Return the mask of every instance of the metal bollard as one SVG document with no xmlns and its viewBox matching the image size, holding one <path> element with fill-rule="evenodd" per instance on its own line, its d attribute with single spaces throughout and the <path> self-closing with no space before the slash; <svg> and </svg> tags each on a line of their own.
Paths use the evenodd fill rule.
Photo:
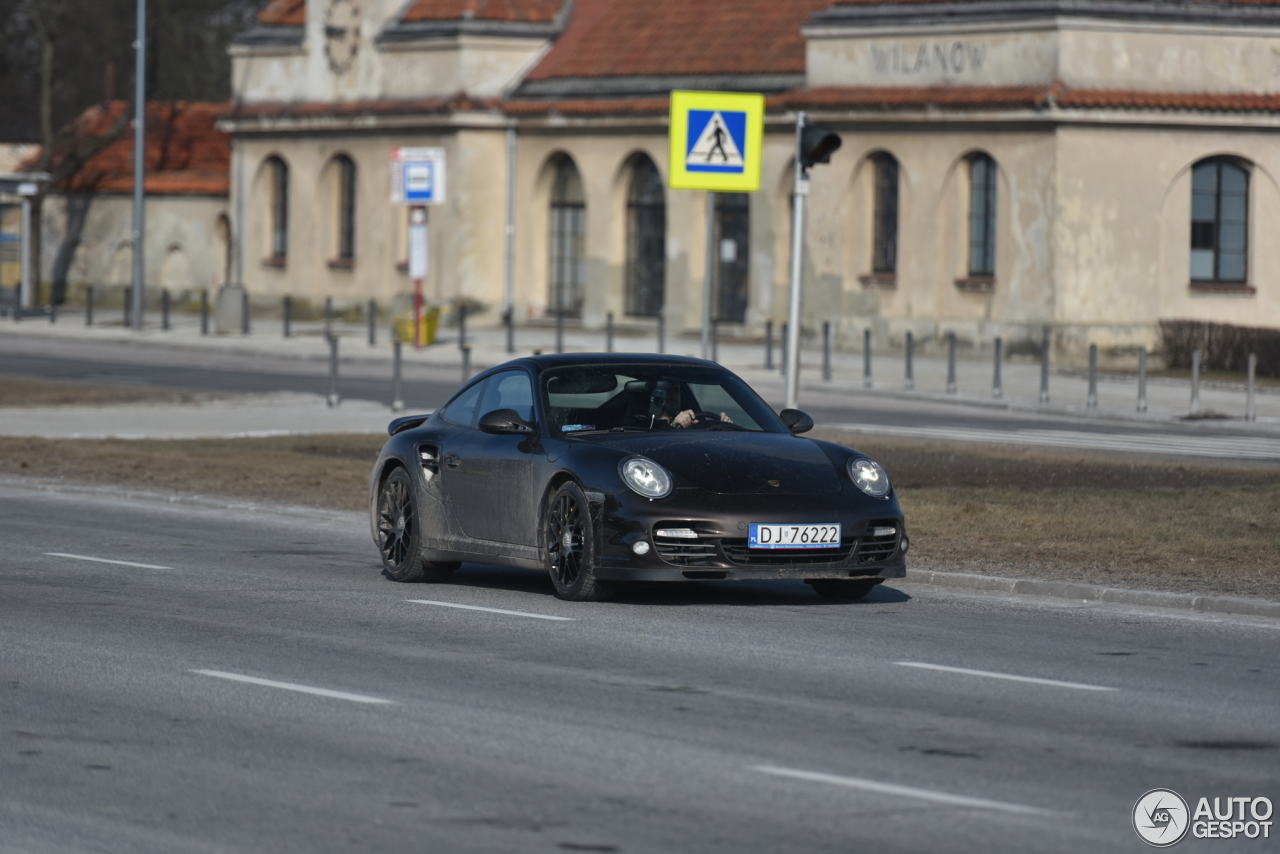
<svg viewBox="0 0 1280 854">
<path fill-rule="evenodd" d="M 327 401 L 328 407 L 337 407 L 340 402 L 338 391 L 338 337 L 330 335 L 328 339 L 329 347 L 329 379 Z"/>
<path fill-rule="evenodd" d="M 86 289 L 86 303 L 85 326 L 93 326 L 94 294 L 94 287 L 89 285 Z"/>
<path fill-rule="evenodd" d="M 1147 411 L 1147 394 L 1146 390 L 1147 368 L 1147 348 L 1143 345 L 1139 350 L 1138 400 L 1137 401 L 1137 412 L 1144 413 Z"/>
<path fill-rule="evenodd" d="M 461 347 L 462 362 L 461 371 L 461 378 L 464 383 L 471 377 L 471 344 L 463 344 Z"/>
<path fill-rule="evenodd" d="M 1091 344 L 1089 354 L 1089 363 L 1088 386 L 1087 400 L 1086 404 L 1088 409 L 1097 409 L 1098 402 L 1097 395 L 1097 344 Z"/>
<path fill-rule="evenodd" d="M 711 349 L 710 351 L 711 361 L 718 363 L 718 320 L 713 318 L 711 322 L 710 335 L 710 341 Z"/>
<path fill-rule="evenodd" d="M 822 379 L 830 382 L 832 378 L 830 352 L 830 322 L 824 321 L 822 327 L 823 342 L 822 361 Z"/>
<path fill-rule="evenodd" d="M 994 342 L 993 386 L 992 391 L 994 399 L 1001 399 L 1003 395 L 1002 386 L 1002 362 L 1003 342 L 1001 337 L 997 337 Z"/>
<path fill-rule="evenodd" d="M 556 309 L 555 328 L 556 353 L 563 353 L 564 325 L 564 313 L 562 309 Z"/>
<path fill-rule="evenodd" d="M 788 344 L 788 323 L 784 322 L 781 326 L 780 356 L 779 361 L 781 376 L 787 376 L 789 347 Z"/>
<path fill-rule="evenodd" d="M 1194 415 L 1200 412 L 1201 408 L 1200 401 L 1200 375 L 1201 353 L 1200 349 L 1195 349 L 1192 353 L 1191 391 L 1190 414 Z"/>
<path fill-rule="evenodd" d="M 664 313 L 660 312 L 657 316 L 657 353 L 665 353 L 665 317 Z"/>
<path fill-rule="evenodd" d="M 1257 358 L 1256 354 L 1250 353 L 1248 357 L 1247 370 L 1246 400 L 1245 421 L 1256 421 L 1255 388 L 1255 379 Z"/>
<path fill-rule="evenodd" d="M 396 339 L 393 343 L 393 366 L 392 399 L 391 408 L 393 412 L 399 412 L 405 409 L 402 391 L 402 343 Z"/>
<path fill-rule="evenodd" d="M 873 388 L 871 343 L 872 339 L 872 333 L 870 329 L 865 329 L 863 339 L 863 353 L 864 357 L 863 374 L 863 388 Z"/>
<path fill-rule="evenodd" d="M 461 349 L 467 346 L 467 330 L 466 326 L 468 311 L 466 303 L 463 303 L 458 306 L 459 316 L 459 347 Z"/>
<path fill-rule="evenodd" d="M 368 305 L 368 343 L 371 347 L 376 346 L 377 326 L 377 305 L 375 300 L 369 300 Z"/>
<path fill-rule="evenodd" d="M 1046 404 L 1050 402 L 1049 387 L 1049 359 L 1050 341 L 1047 336 L 1042 340 L 1041 355 L 1041 378 L 1039 400 L 1040 404 Z"/>
<path fill-rule="evenodd" d="M 283 315 L 283 338 L 291 338 L 292 302 L 290 295 L 283 297 L 282 313 Z"/>
<path fill-rule="evenodd" d="M 773 370 L 773 321 L 767 320 L 765 326 L 765 370 Z"/>
<path fill-rule="evenodd" d="M 614 313 L 608 312 L 606 320 L 606 334 L 605 343 L 606 345 L 605 352 L 612 353 L 614 350 Z"/>
<path fill-rule="evenodd" d="M 333 301 L 331 297 L 326 297 L 324 309 L 324 333 L 327 339 L 332 336 Z"/>
<path fill-rule="evenodd" d="M 49 312 L 50 324 L 53 325 L 57 323 L 57 303 L 51 299 L 49 306 Z"/>
<path fill-rule="evenodd" d="M 914 340 L 912 331 L 907 331 L 905 338 L 905 379 L 904 386 L 905 390 L 910 391 L 914 390 L 913 363 L 913 350 Z"/>
<path fill-rule="evenodd" d="M 126 329 L 131 327 L 131 314 L 130 310 L 131 306 L 131 288 L 127 286 L 122 290 L 123 325 Z"/>
<path fill-rule="evenodd" d="M 515 352 L 514 329 L 514 307 L 507 307 L 503 317 L 506 335 L 506 351 L 509 355 Z"/>
<path fill-rule="evenodd" d="M 948 357 L 946 394 L 956 394 L 958 390 L 956 375 L 956 334 L 953 332 L 948 332 Z"/>
<path fill-rule="evenodd" d="M 245 288 L 242 292 L 241 330 L 241 334 L 246 335 L 250 334 L 250 303 L 248 291 Z"/>
<path fill-rule="evenodd" d="M 170 331 L 170 293 L 167 288 L 161 290 L 161 302 L 162 322 L 161 327 L 162 331 Z"/>
<path fill-rule="evenodd" d="M 202 289 L 201 294 L 201 335 L 207 335 L 209 330 L 209 310 L 208 289 Z"/>
</svg>

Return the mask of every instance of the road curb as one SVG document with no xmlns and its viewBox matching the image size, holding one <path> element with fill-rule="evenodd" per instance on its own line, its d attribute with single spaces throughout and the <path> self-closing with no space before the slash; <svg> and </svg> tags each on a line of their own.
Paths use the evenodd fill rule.
<svg viewBox="0 0 1280 854">
<path fill-rule="evenodd" d="M 1280 619 L 1280 602 L 1231 597 L 1114 588 L 1075 582 L 1017 579 L 978 574 L 931 570 L 909 570 L 905 578 L 908 582 L 965 589 L 1024 594 L 1088 601 L 1100 601 L 1129 605 L 1274 618 Z"/>
</svg>

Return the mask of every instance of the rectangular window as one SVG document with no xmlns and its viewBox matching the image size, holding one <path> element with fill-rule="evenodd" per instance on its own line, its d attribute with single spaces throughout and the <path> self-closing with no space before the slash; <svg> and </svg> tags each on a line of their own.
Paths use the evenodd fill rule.
<svg viewBox="0 0 1280 854">
<path fill-rule="evenodd" d="M 1192 172 L 1192 185 L 1190 239 L 1190 277 L 1193 282 L 1245 283 L 1247 278 L 1248 172 L 1241 166 L 1228 160 L 1209 160 L 1196 164 Z"/>
<path fill-rule="evenodd" d="M 356 168 L 355 164 L 347 157 L 340 160 L 340 203 L 339 258 L 348 261 L 354 259 L 355 241 Z"/>
<path fill-rule="evenodd" d="M 995 271 L 996 183 L 996 164 L 988 155 L 976 155 L 969 161 L 970 191 L 969 224 L 969 276 L 994 277 Z"/>
<path fill-rule="evenodd" d="M 872 272 L 877 273 L 895 273 L 898 229 L 898 163 L 893 157 L 886 154 L 877 157 L 875 161 L 875 180 L 873 257 Z"/>
</svg>

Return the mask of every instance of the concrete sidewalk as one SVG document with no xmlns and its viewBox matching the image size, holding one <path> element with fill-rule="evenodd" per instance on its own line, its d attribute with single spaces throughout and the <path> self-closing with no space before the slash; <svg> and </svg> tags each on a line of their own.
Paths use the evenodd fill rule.
<svg viewBox="0 0 1280 854">
<path fill-rule="evenodd" d="M 801 351 L 801 400 L 838 396 L 852 402 L 865 395 L 913 401 L 978 406 L 992 416 L 1001 412 L 1120 419 L 1153 425 L 1186 420 L 1191 413 L 1191 392 L 1188 380 L 1148 378 L 1146 413 L 1137 412 L 1137 376 L 1104 372 L 1097 380 L 1097 409 L 1086 408 L 1087 378 L 1079 366 L 1051 369 L 1049 404 L 1040 403 L 1040 364 L 1025 357 L 1002 362 L 1002 396 L 997 400 L 992 394 L 993 364 L 990 357 L 956 359 L 956 392 L 948 394 L 946 358 L 917 355 L 914 359 L 914 390 L 904 389 L 904 353 L 872 352 L 872 387 L 864 387 L 862 352 L 832 352 L 832 381 L 821 380 L 821 351 L 808 346 Z M 28 336 L 139 347 L 174 348 L 215 354 L 327 360 L 329 352 L 322 322 L 293 321 L 291 338 L 284 338 L 281 320 L 255 320 L 248 335 L 201 335 L 197 315 L 173 314 L 170 331 L 161 331 L 159 314 L 147 314 L 143 332 L 122 328 L 119 317 L 99 310 L 95 326 L 86 327 L 83 314 L 64 310 L 52 325 L 46 317 L 0 322 L 0 337 L 12 339 Z M 1280 434 L 1280 387 L 1259 387 L 1256 396 L 1257 421 L 1244 421 L 1246 398 L 1242 375 L 1239 383 L 1201 383 L 1200 417 L 1250 433 Z M 521 355 L 555 352 L 555 329 L 529 325 L 515 330 L 515 354 L 506 353 L 504 329 L 468 329 L 467 338 L 473 372 Z M 779 398 L 783 379 L 777 368 L 782 358 L 778 341 L 773 348 L 774 370 L 766 372 L 764 343 L 727 341 L 718 344 L 718 361 L 742 376 L 770 399 Z M 339 341 L 340 362 L 386 363 L 389 373 L 392 351 L 388 326 L 376 328 L 376 344 L 369 346 L 367 324 L 334 322 L 331 329 Z M 457 329 L 442 329 L 439 342 L 419 350 L 407 345 L 401 348 L 405 365 L 452 371 L 461 379 L 462 356 Z M 564 352 L 601 352 L 605 347 L 604 332 L 565 329 Z M 656 327 L 651 335 L 619 330 L 614 339 L 614 351 L 657 352 Z M 667 335 L 666 352 L 694 357 L 700 353 L 700 340 L 696 336 Z"/>
</svg>

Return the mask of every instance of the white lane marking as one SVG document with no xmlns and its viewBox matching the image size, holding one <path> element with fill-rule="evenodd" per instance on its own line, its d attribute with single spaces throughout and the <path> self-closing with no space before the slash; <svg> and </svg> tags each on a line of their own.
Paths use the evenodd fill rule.
<svg viewBox="0 0 1280 854">
<path fill-rule="evenodd" d="M 557 621 L 574 621 L 574 618 L 556 616 L 509 610 L 491 608 L 431 600 L 405 600 L 412 603 L 486 612 L 498 614 L 517 616 Z"/>
<path fill-rule="evenodd" d="M 1113 687 L 1092 685 L 1034 677 L 1030 677 L 987 671 L 917 662 L 898 661 L 894 663 L 902 666 L 953 673 L 957 674 L 975 676 L 1074 689 L 1096 691 L 1112 691 L 1119 690 Z"/>
<path fill-rule="evenodd" d="M 275 688 L 323 697 L 339 699 L 368 704 L 394 704 L 394 701 L 368 696 L 264 679 L 245 675 L 213 670 L 192 670 L 190 672 L 222 679 Z"/>
<path fill-rule="evenodd" d="M 109 559 L 65 553 L 43 553 L 47 556 L 51 556 L 109 564 L 151 569 L 170 570 L 174 569 L 173 567 L 118 560 Z"/>
<path fill-rule="evenodd" d="M 1018 814 L 1044 814 L 1049 810 L 1012 803 L 970 797 L 859 778 L 850 777 L 771 766 L 763 765 L 751 767 L 755 771 L 766 774 L 811 782 L 818 782 L 877 793 L 933 802 L 952 806 L 994 810 Z"/>
<path fill-rule="evenodd" d="M 1264 437 L 1195 436 L 1191 435 L 1097 433 L 1082 431 L 1027 429 L 993 430 L 974 428 L 890 427 L 881 428 L 850 424 L 832 424 L 837 428 L 852 432 L 874 434 L 879 433 L 920 438 L 976 442 L 1009 445 L 1025 445 L 1113 450 L 1152 454 L 1186 455 L 1222 458 L 1280 459 L 1280 440 Z"/>
</svg>

